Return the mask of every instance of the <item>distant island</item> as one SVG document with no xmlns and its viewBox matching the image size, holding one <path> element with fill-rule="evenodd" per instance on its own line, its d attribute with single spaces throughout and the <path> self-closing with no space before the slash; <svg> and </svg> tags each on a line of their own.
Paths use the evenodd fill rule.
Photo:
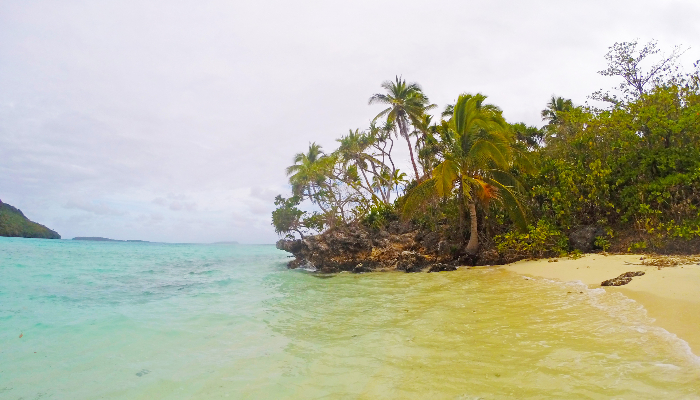
<svg viewBox="0 0 700 400">
<path fill-rule="evenodd" d="M 50 229 L 45 226 L 29 220 L 20 210 L 0 200 L 0 236 L 9 237 L 39 238 L 54 239 L 60 239 L 61 237 L 58 233 Z"/>
<path fill-rule="evenodd" d="M 150 243 L 150 242 L 142 240 L 119 240 L 101 237 L 75 237 L 71 240 L 93 241 L 99 241 L 120 242 L 135 242 Z"/>
</svg>

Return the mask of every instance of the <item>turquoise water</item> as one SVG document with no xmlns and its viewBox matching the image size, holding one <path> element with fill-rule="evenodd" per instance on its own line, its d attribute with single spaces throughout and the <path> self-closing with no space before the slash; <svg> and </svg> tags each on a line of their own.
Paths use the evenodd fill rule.
<svg viewBox="0 0 700 400">
<path fill-rule="evenodd" d="M 497 268 L 464 270 L 435 274 L 384 273 L 322 277 L 305 271 L 286 270 L 286 254 L 269 246 L 161 244 L 0 238 L 0 399 L 281 399 L 385 399 L 616 398 L 700 398 L 700 363 L 681 340 L 652 325 L 642 307 L 622 296 L 578 285 L 526 279 Z"/>
</svg>

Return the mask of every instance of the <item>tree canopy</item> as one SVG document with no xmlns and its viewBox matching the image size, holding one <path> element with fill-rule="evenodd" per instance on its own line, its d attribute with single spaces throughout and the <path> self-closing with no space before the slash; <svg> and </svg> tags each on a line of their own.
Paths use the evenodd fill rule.
<svg viewBox="0 0 700 400">
<path fill-rule="evenodd" d="M 401 76 L 380 85 L 384 92 L 372 95 L 368 103 L 385 105 L 365 129 L 352 129 L 337 139 L 338 148 L 325 154 L 319 146 L 311 142 L 306 152 L 297 154 L 287 171 L 293 196 L 288 199 L 278 196 L 273 221 L 277 233 L 303 235 L 347 224 L 362 223 L 374 226 L 400 218 L 442 233 L 462 243 L 465 254 L 476 254 L 482 244 L 490 248 L 519 247 L 538 238 L 551 249 L 565 249 L 566 233 L 580 225 L 601 225 L 609 234 L 601 239 L 601 247 L 618 232 L 632 232 L 648 244 L 660 237 L 700 238 L 700 81 L 697 62 L 690 73 L 681 73 L 677 63 L 682 52 L 680 46 L 663 56 L 654 41 L 641 46 L 635 41 L 615 43 L 605 57 L 609 65 L 600 74 L 618 79 L 613 92 L 598 90 L 590 98 L 607 102 L 608 108 L 574 104 L 573 100 L 553 95 L 545 104 L 540 114 L 544 125 L 540 127 L 506 121 L 500 108 L 487 102 L 486 95 L 463 93 L 439 115 L 428 114 L 434 107 L 418 84 L 406 82 Z M 401 137 L 408 147 L 408 161 L 396 160 L 394 138 Z M 411 179 L 396 165 L 410 165 Z M 300 211 L 302 204 L 310 204 L 310 211 Z M 542 254 L 542 249 L 529 251 L 533 254 Z"/>
</svg>

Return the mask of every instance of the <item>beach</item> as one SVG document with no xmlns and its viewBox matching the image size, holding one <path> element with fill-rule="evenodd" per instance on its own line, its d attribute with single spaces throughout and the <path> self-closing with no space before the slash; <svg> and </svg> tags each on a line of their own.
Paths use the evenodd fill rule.
<svg viewBox="0 0 700 400">
<path fill-rule="evenodd" d="M 577 259 L 562 258 L 558 259 L 526 260 L 506 265 L 502 268 L 521 274 L 558 280 L 566 282 L 580 281 L 592 288 L 600 287 L 602 281 L 616 277 L 623 273 L 631 271 L 644 271 L 645 275 L 632 278 L 631 282 L 623 286 L 604 286 L 605 291 L 618 292 L 639 303 L 647 310 L 648 316 L 655 320 L 655 324 L 676 335 L 688 343 L 695 355 L 700 354 L 700 265 L 696 262 L 692 264 L 659 268 L 655 266 L 641 265 L 646 256 L 642 255 L 613 255 L 589 254 Z"/>
</svg>

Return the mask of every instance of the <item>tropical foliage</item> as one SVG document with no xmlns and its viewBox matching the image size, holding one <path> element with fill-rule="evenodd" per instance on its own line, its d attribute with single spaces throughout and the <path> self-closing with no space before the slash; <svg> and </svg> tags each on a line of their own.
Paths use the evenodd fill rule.
<svg viewBox="0 0 700 400">
<path fill-rule="evenodd" d="M 682 74 L 677 62 L 682 52 L 679 47 L 662 57 L 654 42 L 641 46 L 635 41 L 614 44 L 606 56 L 608 68 L 599 73 L 619 80 L 612 91 L 599 90 L 590 96 L 600 106 L 575 104 L 569 99 L 553 95 L 541 111 L 542 128 L 505 120 L 500 108 L 488 102 L 486 95 L 463 93 L 439 115 L 428 114 L 434 108 L 420 86 L 398 77 L 381 85 L 384 92 L 370 96 L 369 103 L 384 106 L 365 130 L 354 129 L 339 138 L 336 150 L 327 153 L 313 142 L 305 152 L 297 154 L 287 171 L 293 196 L 288 199 L 278 196 L 272 222 L 278 233 L 303 235 L 357 222 L 378 229 L 397 219 L 409 220 L 427 230 L 437 231 L 463 245 L 462 254 L 474 255 L 485 245 L 502 253 L 539 255 L 559 253 L 567 248 L 567 232 L 581 225 L 597 225 L 612 233 L 595 241 L 602 248 L 609 249 L 615 231 L 635 231 L 658 237 L 700 238 L 700 81 L 697 62 L 693 72 Z M 408 159 L 397 159 L 398 142 L 407 145 Z M 410 179 L 398 166 L 409 170 Z"/>
</svg>

